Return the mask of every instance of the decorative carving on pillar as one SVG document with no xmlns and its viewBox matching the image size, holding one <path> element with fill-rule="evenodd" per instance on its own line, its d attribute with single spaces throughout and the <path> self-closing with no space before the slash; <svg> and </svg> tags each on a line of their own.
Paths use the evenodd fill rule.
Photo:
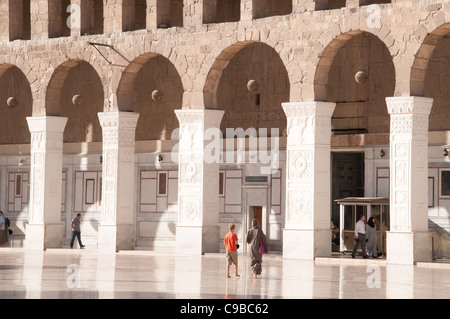
<svg viewBox="0 0 450 319">
<path fill-rule="evenodd" d="M 314 230 L 323 227 L 316 224 L 316 220 L 323 220 L 325 215 L 328 221 L 329 212 L 315 204 L 323 201 L 324 188 L 328 189 L 327 185 L 318 185 L 317 180 L 326 171 L 330 174 L 329 165 L 326 160 L 319 162 L 327 167 L 319 167 L 315 161 L 315 157 L 325 152 L 330 148 L 331 126 L 331 117 L 335 107 L 335 103 L 310 101 L 312 102 L 294 102 L 282 104 L 287 118 L 287 166 L 286 229 L 301 229 Z"/>
<path fill-rule="evenodd" d="M 311 181 L 312 177 L 312 164 L 313 156 L 312 151 L 290 151 L 288 155 L 289 160 L 288 167 L 288 176 L 290 181 Z"/>
<path fill-rule="evenodd" d="M 219 130 L 224 111 L 216 110 L 192 109 L 183 109 L 174 111 L 180 123 L 178 151 L 179 173 L 178 204 L 178 219 L 176 239 L 176 250 L 184 253 L 193 254 L 208 252 L 218 252 L 220 246 L 219 223 L 219 192 L 218 188 L 219 162 L 209 162 L 204 159 L 205 147 L 209 141 L 206 133 L 210 128 Z M 210 182 L 214 182 L 214 187 L 207 187 Z"/>
<path fill-rule="evenodd" d="M 119 196 L 130 196 L 124 190 L 131 191 L 134 184 L 133 177 L 126 181 L 121 180 L 119 185 L 120 170 L 134 170 L 135 136 L 135 131 L 139 114 L 126 112 L 106 112 L 98 114 L 103 133 L 103 201 L 101 225 L 116 225 L 117 220 Z M 121 209 L 126 214 L 130 213 L 125 211 L 132 209 L 125 204 Z"/>
<path fill-rule="evenodd" d="M 282 106 L 287 118 L 287 128 L 288 144 L 292 145 L 302 145 L 313 144 L 317 141 L 328 140 L 331 130 L 331 116 L 335 107 L 335 103 L 323 102 L 313 102 L 299 102 L 283 103 Z M 327 125 L 324 128 L 323 125 Z"/>
<path fill-rule="evenodd" d="M 188 155 L 180 155 L 180 184 L 188 184 L 201 185 L 203 173 L 202 172 L 202 155 L 194 155 L 190 154 Z"/>
<path fill-rule="evenodd" d="M 183 213 L 181 217 L 181 221 L 183 225 L 190 225 L 190 226 L 199 224 L 200 223 L 201 215 L 201 210 L 199 202 L 199 200 L 194 198 L 184 197 L 183 196 L 181 203 L 181 205 Z"/>
<path fill-rule="evenodd" d="M 428 152 L 427 148 L 428 140 L 428 119 L 432 104 L 432 99 L 417 97 L 394 97 L 386 99 L 391 119 L 390 136 L 390 141 L 391 157 L 390 161 L 391 173 L 391 207 L 390 211 L 391 215 L 391 223 L 390 227 L 391 231 L 402 232 L 409 232 L 414 231 L 412 219 L 421 217 L 413 216 L 413 211 L 419 207 L 427 207 L 424 204 L 426 200 L 426 174 L 422 174 L 426 169 L 428 161 Z M 425 218 L 415 225 L 427 223 Z M 422 215 L 426 217 L 427 213 L 424 211 Z M 423 180 L 417 177 L 423 175 Z"/>
<path fill-rule="evenodd" d="M 301 191 L 293 191 L 289 192 L 288 198 L 289 202 L 287 220 L 291 223 L 297 223 L 302 225 L 302 228 L 307 228 L 313 226 L 313 194 L 305 189 Z"/>
<path fill-rule="evenodd" d="M 207 128 L 215 128 L 219 129 L 221 120 L 224 112 L 215 110 L 190 109 L 192 110 L 176 110 L 175 112 L 180 124 L 180 131 L 179 152 L 178 156 L 179 162 L 179 181 L 180 185 L 179 192 L 179 226 L 192 226 L 193 224 L 203 226 L 203 211 L 205 202 L 212 200 L 214 204 L 218 204 L 218 197 L 218 193 L 214 195 L 215 188 L 211 188 L 205 187 L 207 173 L 218 174 L 218 163 L 206 163 L 204 160 L 204 151 L 205 143 L 210 142 L 204 140 L 204 133 Z M 217 212 L 208 211 L 209 214 L 216 214 L 218 219 L 218 205 L 217 206 Z"/>
<path fill-rule="evenodd" d="M 42 250 L 48 247 L 61 247 L 64 233 L 63 229 L 64 227 L 61 221 L 61 196 L 62 174 L 63 132 L 67 122 L 67 118 L 61 117 L 44 116 L 40 117 L 28 117 L 27 122 L 31 134 L 30 147 L 31 158 L 30 163 L 30 182 L 29 221 L 25 246 L 34 249 Z"/>
<path fill-rule="evenodd" d="M 41 201 L 43 196 L 43 183 L 45 180 L 42 173 L 44 169 L 44 164 L 45 152 L 41 152 L 33 151 L 31 161 L 32 165 L 31 186 L 32 195 L 32 199 L 30 214 L 29 218 L 31 223 L 38 224 L 43 223 L 44 219 L 42 205 Z"/>
</svg>

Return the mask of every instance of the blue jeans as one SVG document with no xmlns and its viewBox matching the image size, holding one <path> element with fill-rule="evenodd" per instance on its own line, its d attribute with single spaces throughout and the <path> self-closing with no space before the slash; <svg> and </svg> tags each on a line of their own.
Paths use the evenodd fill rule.
<svg viewBox="0 0 450 319">
<path fill-rule="evenodd" d="M 72 230 L 72 238 L 70 243 L 70 247 L 73 248 L 73 244 L 74 244 L 75 237 L 77 237 L 78 241 L 80 247 L 83 247 L 83 245 L 81 241 L 81 233 L 80 231 L 76 231 Z"/>
</svg>

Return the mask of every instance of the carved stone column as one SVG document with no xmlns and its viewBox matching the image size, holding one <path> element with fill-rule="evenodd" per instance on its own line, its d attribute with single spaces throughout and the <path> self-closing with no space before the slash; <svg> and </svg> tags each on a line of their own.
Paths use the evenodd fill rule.
<svg viewBox="0 0 450 319">
<path fill-rule="evenodd" d="M 287 144 L 286 149 L 287 157 L 286 161 L 287 171 L 285 228 L 283 234 L 283 257 L 288 258 L 312 260 L 316 257 L 325 257 L 331 255 L 331 240 L 330 225 L 331 215 L 330 208 L 331 204 L 330 185 L 331 176 L 330 169 L 330 155 L 331 117 L 335 107 L 335 103 L 311 101 L 313 102 L 299 102 L 283 103 L 282 105 L 287 117 Z"/>
<path fill-rule="evenodd" d="M 101 221 L 99 227 L 98 250 L 102 252 L 115 252 L 122 249 L 132 250 L 135 246 L 136 230 L 134 218 L 134 212 L 133 203 L 135 182 L 134 177 L 135 141 L 135 131 L 139 114 L 128 112 L 105 112 L 98 114 L 103 133 L 103 148 L 102 187 L 102 204 Z"/>
<path fill-rule="evenodd" d="M 412 264 L 418 261 L 431 261 L 432 255 L 431 233 L 428 232 L 428 191 L 427 187 L 428 165 L 428 131 L 429 115 L 431 110 L 433 99 L 420 97 L 390 97 L 386 99 L 389 114 L 391 118 L 390 123 L 390 230 L 387 234 L 387 260 L 391 263 Z"/>
<path fill-rule="evenodd" d="M 64 233 L 64 225 L 61 220 L 61 200 L 62 178 L 63 133 L 67 122 L 67 118 L 59 117 L 44 116 L 42 117 L 28 117 L 27 120 L 31 136 L 30 189 L 29 216 L 29 223 L 26 229 L 26 235 L 25 248 L 33 250 L 43 250 L 47 248 L 61 248 L 63 243 Z"/>
<path fill-rule="evenodd" d="M 176 233 L 176 251 L 185 254 L 200 254 L 219 251 L 220 238 L 218 221 L 219 215 L 219 163 L 207 161 L 204 160 L 205 146 L 210 141 L 205 141 L 204 136 L 206 129 L 213 128 L 219 129 L 224 111 L 214 110 L 194 109 L 190 110 L 175 110 L 176 115 L 180 123 L 180 136 L 178 157 L 179 163 L 178 223 Z"/>
</svg>

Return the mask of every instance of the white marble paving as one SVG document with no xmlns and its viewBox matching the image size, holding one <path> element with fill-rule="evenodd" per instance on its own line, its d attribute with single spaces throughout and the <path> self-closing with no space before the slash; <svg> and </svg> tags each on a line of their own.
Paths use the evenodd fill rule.
<svg viewBox="0 0 450 319">
<path fill-rule="evenodd" d="M 113 254 L 100 254 L 96 250 L 60 249 L 48 250 L 44 252 L 28 251 L 21 248 L 2 248 L 0 252 L 0 299 L 48 298 L 55 299 L 84 298 L 91 299 L 134 298 L 165 299 L 186 298 L 190 299 L 205 298 L 213 299 L 234 298 L 340 298 L 344 299 L 363 298 L 385 299 L 394 298 L 428 298 L 433 299 L 450 298 L 450 279 L 448 267 L 427 266 L 391 265 L 382 260 L 353 260 L 348 258 L 328 260 L 305 261 L 282 259 L 280 255 L 269 255 L 264 258 L 262 275 L 256 280 L 252 278 L 247 257 L 239 254 L 239 266 L 240 278 L 226 278 L 224 254 L 209 254 L 202 256 L 185 256 L 166 253 L 135 251 L 126 251 Z"/>
</svg>

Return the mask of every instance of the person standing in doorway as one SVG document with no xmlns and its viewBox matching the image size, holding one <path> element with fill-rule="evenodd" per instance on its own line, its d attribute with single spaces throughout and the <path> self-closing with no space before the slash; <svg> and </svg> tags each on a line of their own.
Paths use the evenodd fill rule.
<svg viewBox="0 0 450 319">
<path fill-rule="evenodd" d="M 355 244 L 352 253 L 352 258 L 355 258 L 355 254 L 360 243 L 361 247 L 363 258 L 368 258 L 366 254 L 366 234 L 365 221 L 365 217 L 363 214 L 355 225 Z"/>
<path fill-rule="evenodd" d="M 81 215 L 79 212 L 76 217 L 72 220 L 71 224 L 72 230 L 72 238 L 70 244 L 70 248 L 73 248 L 75 237 L 77 237 L 80 248 L 81 249 L 83 249 L 85 246 L 82 244 L 81 237 L 80 223 Z"/>
<path fill-rule="evenodd" d="M 238 238 L 236 234 L 234 233 L 235 229 L 235 225 L 233 224 L 229 224 L 229 233 L 226 234 L 224 238 L 224 243 L 226 248 L 227 270 L 227 278 L 230 278 L 230 268 L 233 263 L 235 267 L 235 277 L 241 277 L 238 273 L 238 255 L 237 250 L 239 246 L 238 243 Z"/>
<path fill-rule="evenodd" d="M 370 217 L 368 221 L 366 229 L 367 245 L 367 254 L 373 258 L 378 258 L 377 251 L 377 241 L 376 226 L 374 222 L 374 217 Z"/>
</svg>

